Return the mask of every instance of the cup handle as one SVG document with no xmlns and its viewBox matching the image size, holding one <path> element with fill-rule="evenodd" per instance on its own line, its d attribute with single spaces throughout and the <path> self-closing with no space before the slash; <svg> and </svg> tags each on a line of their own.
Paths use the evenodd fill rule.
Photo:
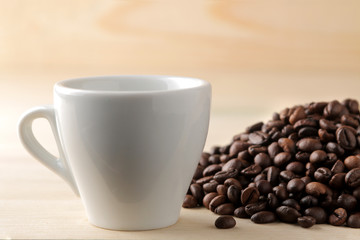
<svg viewBox="0 0 360 240">
<path fill-rule="evenodd" d="M 64 152 L 60 142 L 58 131 L 56 125 L 56 121 L 54 107 L 50 105 L 46 106 L 41 106 L 35 107 L 29 110 L 22 115 L 19 122 L 18 127 L 18 134 L 23 145 L 30 154 L 44 165 L 64 179 L 71 187 L 75 194 L 79 197 L 79 192 L 73 176 L 66 160 Z M 32 127 L 33 121 L 38 118 L 45 118 L 50 124 L 59 152 L 60 157 L 58 158 L 50 153 L 38 142 L 33 133 Z"/>
</svg>

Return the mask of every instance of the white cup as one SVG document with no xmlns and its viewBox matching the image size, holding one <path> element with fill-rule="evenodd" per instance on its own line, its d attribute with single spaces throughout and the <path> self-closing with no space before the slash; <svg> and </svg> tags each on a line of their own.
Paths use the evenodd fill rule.
<svg viewBox="0 0 360 240">
<path fill-rule="evenodd" d="M 174 224 L 178 220 L 183 200 L 202 152 L 208 131 L 211 96 L 211 85 L 203 80 L 192 78 L 168 76 L 101 76 L 67 80 L 56 83 L 54 90 L 54 105 L 36 107 L 23 114 L 19 123 L 19 136 L 25 148 L 38 160 L 63 178 L 81 198 L 90 222 L 99 227 L 117 230 L 143 230 L 160 228 Z M 32 131 L 32 122 L 38 118 L 46 118 L 50 123 L 61 156 L 55 157 L 43 148 L 35 138 Z"/>
</svg>

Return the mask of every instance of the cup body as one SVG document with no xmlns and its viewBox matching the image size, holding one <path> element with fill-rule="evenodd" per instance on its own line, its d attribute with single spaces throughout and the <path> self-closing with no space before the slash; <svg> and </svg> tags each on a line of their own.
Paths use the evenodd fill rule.
<svg viewBox="0 0 360 240">
<path fill-rule="evenodd" d="M 54 105 L 57 128 L 65 157 L 73 175 L 89 220 L 93 224 L 103 228 L 121 230 L 142 230 L 160 228 L 174 224 L 178 219 L 183 200 L 204 146 L 208 130 L 211 95 L 211 86 L 206 82 L 198 79 L 166 76 L 106 76 L 68 80 L 57 83 L 54 88 Z"/>
</svg>

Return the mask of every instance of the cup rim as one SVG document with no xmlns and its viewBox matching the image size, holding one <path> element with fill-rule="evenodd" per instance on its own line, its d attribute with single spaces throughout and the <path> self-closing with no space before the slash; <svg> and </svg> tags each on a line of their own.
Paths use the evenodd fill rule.
<svg viewBox="0 0 360 240">
<path fill-rule="evenodd" d="M 207 88 L 211 87 L 210 83 L 204 80 L 197 78 L 180 76 L 168 75 L 101 75 L 97 76 L 93 76 L 74 78 L 60 81 L 55 84 L 54 89 L 55 92 L 62 95 L 81 95 L 85 94 L 110 95 L 132 95 L 136 94 L 145 95 L 150 95 L 163 93 L 167 93 L 180 92 L 203 88 Z M 130 79 L 128 78 L 139 79 L 153 79 L 177 81 L 184 80 L 193 82 L 192 86 L 181 87 L 172 89 L 156 90 L 132 90 L 128 91 L 114 90 L 105 90 L 97 89 L 97 90 L 78 88 L 69 86 L 71 83 L 83 81 L 91 81 L 103 79 Z"/>
</svg>

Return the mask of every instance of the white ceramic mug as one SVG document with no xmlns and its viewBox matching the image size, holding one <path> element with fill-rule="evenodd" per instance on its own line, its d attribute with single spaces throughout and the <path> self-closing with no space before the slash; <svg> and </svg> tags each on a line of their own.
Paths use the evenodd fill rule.
<svg viewBox="0 0 360 240">
<path fill-rule="evenodd" d="M 75 192 L 80 195 L 90 222 L 99 227 L 118 230 L 142 230 L 160 228 L 174 224 L 178 220 L 182 203 L 204 146 L 208 130 L 211 96 L 211 87 L 208 82 L 194 78 L 167 76 L 102 76 L 67 80 L 56 83 L 54 90 L 54 106 L 42 106 L 31 109 L 22 116 L 19 123 L 19 136 L 24 146 L 33 156 L 68 182 Z M 38 118 L 45 118 L 50 122 L 60 154 L 59 158 L 52 155 L 37 142 L 32 131 L 32 122 Z"/>
</svg>

